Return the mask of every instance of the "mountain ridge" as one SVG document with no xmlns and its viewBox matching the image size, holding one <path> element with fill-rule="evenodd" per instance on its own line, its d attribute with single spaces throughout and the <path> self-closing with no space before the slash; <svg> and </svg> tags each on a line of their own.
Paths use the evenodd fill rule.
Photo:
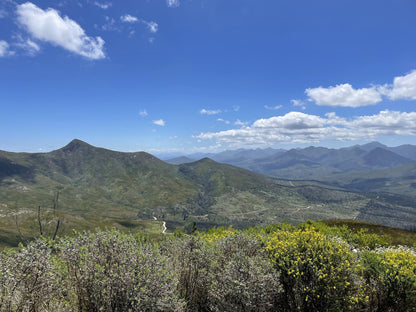
<svg viewBox="0 0 416 312">
<path fill-rule="evenodd" d="M 196 221 L 200 229 L 220 225 L 231 225 L 242 227 L 281 222 L 297 223 L 310 219 L 317 219 L 375 218 L 383 224 L 405 227 L 416 221 L 416 213 L 405 201 L 401 202 L 388 197 L 380 200 L 342 185 L 298 182 L 294 180 L 281 180 L 242 168 L 204 158 L 194 162 L 178 165 L 171 165 L 150 154 L 143 152 L 126 153 L 96 147 L 79 140 L 73 140 L 62 148 L 46 153 L 16 153 L 0 151 L 0 228 L 9 233 L 16 233 L 15 223 L 25 224 L 28 231 L 35 231 L 36 207 L 44 207 L 46 215 L 55 216 L 54 199 L 59 191 L 59 212 L 63 217 L 62 227 L 68 231 L 71 227 L 89 229 L 100 226 L 154 228 L 155 224 L 154 218 L 167 222 L 168 228 L 184 228 Z M 400 211 L 394 218 L 383 219 L 386 210 Z M 326 149 L 309 149 L 308 153 L 319 151 L 315 158 L 322 158 L 319 153 L 326 154 Z M 305 158 L 301 150 L 293 150 L 288 153 Z M 302 166 L 312 166 L 306 160 Z M 365 214 L 366 209 L 373 214 Z M 370 199 L 375 201 L 369 206 Z"/>
</svg>

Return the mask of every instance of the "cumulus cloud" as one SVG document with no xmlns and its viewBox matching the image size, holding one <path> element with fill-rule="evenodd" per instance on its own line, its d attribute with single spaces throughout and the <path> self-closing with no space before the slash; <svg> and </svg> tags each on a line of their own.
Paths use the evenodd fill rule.
<svg viewBox="0 0 416 312">
<path fill-rule="evenodd" d="M 5 41 L 4 40 L 0 40 L 0 57 L 4 57 L 10 54 L 9 48 L 9 44 Z"/>
<path fill-rule="evenodd" d="M 392 100 L 397 100 L 401 99 L 410 100 L 416 100 L 416 70 L 414 70 L 407 75 L 395 77 L 392 85 L 385 85 L 379 88 L 380 93 L 388 96 Z"/>
<path fill-rule="evenodd" d="M 374 105 L 382 101 L 381 95 L 380 94 L 375 87 L 358 89 L 354 89 L 350 84 L 346 83 L 326 88 L 322 87 L 305 89 L 305 92 L 308 96 L 310 100 L 314 101 L 318 105 L 322 106 L 345 107 L 359 107 L 363 106 Z"/>
<path fill-rule="evenodd" d="M 200 114 L 211 115 L 215 115 L 221 113 L 222 111 L 218 109 L 219 110 L 213 110 L 201 109 L 200 112 Z"/>
<path fill-rule="evenodd" d="M 139 113 L 139 114 L 141 117 L 145 117 L 149 115 L 148 114 L 146 110 L 144 109 L 145 110 L 141 110 Z"/>
<path fill-rule="evenodd" d="M 212 133 L 213 132 L 202 133 L 194 138 L 204 140 L 216 140 L 217 142 L 229 144 L 230 146 L 239 147 L 250 145 L 255 146 L 264 146 L 281 143 L 307 143 L 318 142 L 324 140 L 339 140 L 343 141 L 365 139 L 374 139 L 380 136 L 409 135 L 416 135 L 416 112 L 403 112 L 384 110 L 375 115 L 365 116 L 361 116 L 350 119 L 341 118 L 334 113 L 328 113 L 323 117 L 296 112 L 291 112 L 282 116 L 277 116 L 266 119 L 260 119 L 256 121 L 250 126 Z"/>
<path fill-rule="evenodd" d="M 17 6 L 17 20 L 20 25 L 26 29 L 31 36 L 37 40 L 44 41 L 90 59 L 96 60 L 105 58 L 105 54 L 103 49 L 105 41 L 100 37 L 90 37 L 86 35 L 84 30 L 74 21 L 67 16 L 61 17 L 58 11 L 50 8 L 46 10 L 41 9 L 32 3 L 28 2 Z"/>
<path fill-rule="evenodd" d="M 170 7 L 178 7 L 180 4 L 179 0 L 166 0 L 167 6 Z"/>
<path fill-rule="evenodd" d="M 155 120 L 154 119 L 153 124 L 160 126 L 165 126 L 165 121 L 162 119 L 158 119 L 160 120 Z"/>
<path fill-rule="evenodd" d="M 129 14 L 128 14 L 121 16 L 120 19 L 122 22 L 129 23 L 135 23 L 139 21 L 140 20 L 136 17 Z"/>
</svg>

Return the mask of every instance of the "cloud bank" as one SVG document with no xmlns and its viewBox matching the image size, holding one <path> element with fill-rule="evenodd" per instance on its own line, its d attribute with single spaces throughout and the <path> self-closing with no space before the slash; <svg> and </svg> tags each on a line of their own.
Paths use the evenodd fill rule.
<svg viewBox="0 0 416 312">
<path fill-rule="evenodd" d="M 305 92 L 310 100 L 321 106 L 344 107 L 359 107 L 373 105 L 380 103 L 382 100 L 382 96 L 386 96 L 391 100 L 416 100 L 416 69 L 407 74 L 407 75 L 395 77 L 392 84 L 378 85 L 369 88 L 355 89 L 348 83 L 327 87 L 307 88 Z M 292 100 L 293 104 L 296 105 L 298 101 Z"/>
<path fill-rule="evenodd" d="M 362 139 L 371 140 L 381 136 L 404 135 L 416 135 L 416 112 L 403 112 L 384 110 L 375 115 L 361 116 L 350 119 L 342 118 L 333 113 L 328 113 L 323 117 L 307 114 L 300 112 L 291 112 L 281 116 L 277 116 L 266 119 L 260 119 L 256 121 L 250 126 L 224 131 L 202 133 L 194 138 L 204 140 L 216 140 L 217 142 L 229 144 L 230 146 L 239 147 L 250 145 L 255 146 L 263 146 L 281 143 L 303 143 L 318 142 L 325 140 L 353 141 Z"/>
</svg>

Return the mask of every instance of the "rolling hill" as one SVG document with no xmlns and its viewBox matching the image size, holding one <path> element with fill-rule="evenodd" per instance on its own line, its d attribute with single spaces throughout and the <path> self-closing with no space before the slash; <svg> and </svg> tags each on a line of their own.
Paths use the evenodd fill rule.
<svg viewBox="0 0 416 312">
<path fill-rule="evenodd" d="M 379 199 L 360 193 L 319 183 L 278 180 L 241 168 L 216 162 L 207 158 L 195 162 L 178 165 L 171 165 L 145 152 L 125 153 L 95 147 L 79 140 L 74 140 L 64 147 L 48 153 L 15 153 L 0 151 L 0 239 L 11 245 L 17 242 L 19 236 L 32 237 L 38 233 L 38 210 L 45 231 L 53 232 L 57 219 L 61 222 L 60 233 L 68 232 L 75 228 L 79 230 L 97 227 L 114 227 L 125 230 L 161 232 L 162 221 L 166 221 L 169 229 L 186 228 L 195 221 L 200 229 L 216 225 L 232 225 L 242 227 L 286 221 L 295 223 L 310 219 L 362 218 L 366 220 L 384 214 L 386 207 L 399 212 L 387 224 L 396 223 L 403 227 L 409 227 L 416 219 L 415 208 L 406 202 L 398 203 L 388 198 Z M 60 193 L 57 208 L 54 198 Z M 373 207 L 385 207 L 377 210 Z M 366 209 L 372 212 L 366 215 Z"/>
</svg>

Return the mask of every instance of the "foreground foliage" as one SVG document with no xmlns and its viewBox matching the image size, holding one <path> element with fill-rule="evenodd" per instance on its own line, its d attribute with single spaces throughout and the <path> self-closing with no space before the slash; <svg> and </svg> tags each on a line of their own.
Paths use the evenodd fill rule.
<svg viewBox="0 0 416 312">
<path fill-rule="evenodd" d="M 45 239 L 40 239 L 17 249 L 8 249 L 0 253 L 0 311 L 227 311 L 416 311 L 416 253 L 414 247 L 390 246 L 390 238 L 362 231 L 354 232 L 343 226 L 333 227 L 321 223 L 307 222 L 296 227 L 283 224 L 238 231 L 231 228 L 218 228 L 189 236 L 178 234 L 165 236 L 157 241 L 141 235 L 129 235 L 114 231 L 78 234 L 74 237 L 65 237 L 56 242 Z"/>
</svg>

